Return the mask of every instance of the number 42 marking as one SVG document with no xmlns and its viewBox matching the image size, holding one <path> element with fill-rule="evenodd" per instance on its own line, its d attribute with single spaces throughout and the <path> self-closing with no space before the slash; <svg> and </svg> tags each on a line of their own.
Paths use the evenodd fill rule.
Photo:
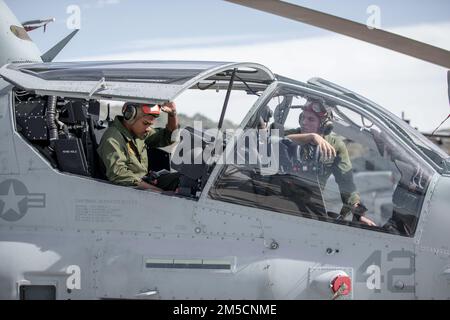
<svg viewBox="0 0 450 320">
<path fill-rule="evenodd" d="M 399 250 L 397 251 L 392 251 L 387 254 L 387 262 L 391 262 L 400 259 L 408 259 L 409 263 L 409 266 L 404 268 L 389 268 L 387 272 L 387 289 L 391 292 L 395 293 L 399 292 L 403 293 L 414 292 L 414 285 L 406 285 L 398 281 L 394 283 L 394 278 L 400 276 L 410 276 L 414 274 L 415 256 L 413 252 L 404 250 Z M 364 263 L 360 267 L 357 273 L 356 282 L 365 282 L 368 289 L 372 290 L 376 293 L 380 293 L 382 283 L 384 283 L 384 277 L 382 274 L 382 251 L 379 250 L 372 253 Z"/>
</svg>

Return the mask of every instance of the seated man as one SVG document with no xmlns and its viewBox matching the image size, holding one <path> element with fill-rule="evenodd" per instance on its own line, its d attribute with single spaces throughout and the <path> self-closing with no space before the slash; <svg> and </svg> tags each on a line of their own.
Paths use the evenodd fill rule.
<svg viewBox="0 0 450 320">
<path fill-rule="evenodd" d="M 97 151 L 104 164 L 108 180 L 116 184 L 126 186 L 134 186 L 144 189 L 151 189 L 157 191 L 166 190 L 175 191 L 179 182 L 179 175 L 176 173 L 167 174 L 157 179 L 150 180 L 146 178 L 148 174 L 148 163 L 147 146 L 162 147 L 172 144 L 171 138 L 172 132 L 178 128 L 178 119 L 176 113 L 176 106 L 173 101 L 162 106 L 134 103 L 125 103 L 122 109 L 122 116 L 116 116 L 111 126 L 107 129 L 102 138 Z M 161 111 L 168 113 L 168 122 L 165 128 L 152 128 L 151 126 L 159 115 Z"/>
<path fill-rule="evenodd" d="M 374 222 L 364 216 L 366 209 L 361 203 L 360 198 L 353 180 L 352 167 L 347 149 L 344 143 L 338 136 L 330 134 L 333 127 L 333 118 L 331 110 L 318 100 L 309 99 L 305 105 L 299 119 L 300 128 L 285 131 L 285 136 L 295 142 L 302 145 L 309 144 L 317 145 L 320 151 L 324 168 L 319 176 L 320 187 L 323 189 L 330 175 L 333 174 L 338 185 L 341 196 L 343 207 L 340 214 L 344 217 L 352 211 L 354 219 L 370 226 L 375 226 Z"/>
</svg>

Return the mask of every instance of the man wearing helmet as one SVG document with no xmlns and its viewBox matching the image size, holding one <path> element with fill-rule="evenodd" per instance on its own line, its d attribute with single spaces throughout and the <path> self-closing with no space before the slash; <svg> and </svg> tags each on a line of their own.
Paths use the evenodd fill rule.
<svg viewBox="0 0 450 320">
<path fill-rule="evenodd" d="M 148 164 L 147 147 L 164 147 L 174 142 L 171 140 L 172 132 L 178 128 L 178 119 L 176 113 L 176 106 L 174 102 L 169 102 L 161 107 L 158 105 L 134 103 L 125 103 L 122 109 L 122 116 L 116 116 L 113 123 L 106 131 L 103 136 L 97 151 L 105 167 L 106 177 L 112 182 L 119 185 L 130 186 L 135 186 L 142 189 L 151 189 L 159 192 L 161 189 L 174 191 L 178 185 L 179 179 L 178 174 L 168 174 L 160 179 L 151 181 L 145 178 L 148 174 Z M 168 121 L 165 128 L 151 128 L 156 119 L 160 115 L 161 111 L 168 113 Z"/>
<path fill-rule="evenodd" d="M 331 134 L 333 127 L 333 115 L 331 109 L 325 105 L 323 101 L 313 99 L 309 99 L 303 107 L 303 111 L 300 115 L 299 120 L 300 128 L 290 130 L 286 130 L 285 134 L 287 138 L 301 145 L 311 144 L 315 145 L 319 148 L 324 169 L 319 176 L 320 187 L 324 187 L 330 175 L 333 174 L 340 191 L 343 207 L 340 214 L 344 217 L 353 212 L 353 219 L 370 226 L 377 226 L 374 222 L 365 216 L 366 208 L 362 205 L 353 180 L 352 166 L 346 145 L 337 135 Z"/>
</svg>

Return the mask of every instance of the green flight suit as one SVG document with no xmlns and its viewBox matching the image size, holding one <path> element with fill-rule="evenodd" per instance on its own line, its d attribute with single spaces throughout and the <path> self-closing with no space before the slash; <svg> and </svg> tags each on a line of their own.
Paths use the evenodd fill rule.
<svg viewBox="0 0 450 320">
<path fill-rule="evenodd" d="M 133 136 L 124 126 L 121 121 L 123 117 L 117 115 L 111 126 L 107 129 L 102 138 L 97 151 L 105 167 L 108 180 L 118 185 L 131 186 L 137 186 L 143 176 L 148 174 L 148 163 L 147 147 L 164 147 L 174 142 L 171 139 L 171 131 L 166 128 L 152 128 L 145 140 Z"/>
<path fill-rule="evenodd" d="M 352 166 L 346 145 L 338 135 L 332 133 L 323 137 L 329 144 L 335 148 L 336 153 L 336 157 L 330 160 L 323 160 L 324 169 L 322 174 L 318 176 L 320 186 L 323 190 L 330 175 L 333 174 L 334 177 L 339 189 L 343 206 L 340 215 L 347 216 L 350 212 L 353 206 L 353 205 L 360 202 L 360 198 L 353 180 Z M 302 132 L 298 129 L 285 130 L 285 136 L 292 134 L 298 134 Z"/>
</svg>

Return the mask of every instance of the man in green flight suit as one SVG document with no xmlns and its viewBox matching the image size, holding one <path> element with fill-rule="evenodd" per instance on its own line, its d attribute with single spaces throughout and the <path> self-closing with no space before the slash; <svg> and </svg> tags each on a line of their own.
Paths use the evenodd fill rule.
<svg viewBox="0 0 450 320">
<path fill-rule="evenodd" d="M 175 191 L 179 183 L 179 173 L 174 173 L 167 174 L 157 179 L 146 179 L 148 173 L 148 166 L 149 160 L 147 154 L 147 147 L 164 147 L 173 143 L 171 137 L 174 130 L 178 129 L 178 121 L 175 102 L 170 102 L 165 104 L 161 107 L 158 105 L 134 103 L 126 102 L 122 109 L 122 116 L 116 116 L 111 126 L 107 129 L 102 138 L 97 151 L 105 166 L 107 179 L 116 184 L 126 186 L 133 186 L 143 189 L 150 189 L 156 191 L 166 190 Z M 151 126 L 162 111 L 168 113 L 168 121 L 165 128 L 152 128 Z"/>
<path fill-rule="evenodd" d="M 324 166 L 324 170 L 318 177 L 321 188 L 324 187 L 330 175 L 333 174 L 340 191 L 343 207 L 340 214 L 345 217 L 348 213 L 352 212 L 355 220 L 370 226 L 377 226 L 374 222 L 365 216 L 366 209 L 361 203 L 360 198 L 353 180 L 352 166 L 346 145 L 337 135 L 331 133 L 333 126 L 331 109 L 325 106 L 323 102 L 315 99 L 309 99 L 305 105 L 299 119 L 300 128 L 285 131 L 285 136 L 296 143 L 303 145 L 307 144 L 318 145 Z"/>
</svg>

